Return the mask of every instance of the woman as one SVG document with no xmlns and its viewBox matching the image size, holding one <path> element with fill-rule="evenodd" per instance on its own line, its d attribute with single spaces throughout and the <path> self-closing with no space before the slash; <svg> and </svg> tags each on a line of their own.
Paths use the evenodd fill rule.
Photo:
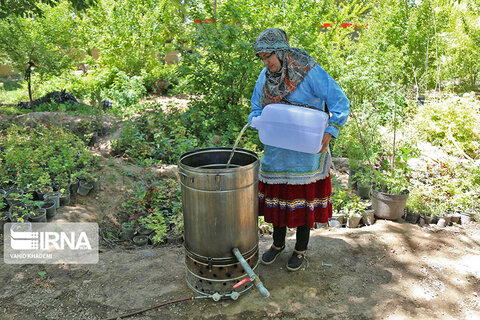
<svg viewBox="0 0 480 320">
<path fill-rule="evenodd" d="M 273 28 L 264 31 L 257 38 L 254 44 L 255 53 L 263 62 L 265 66 L 257 80 L 251 101 L 252 111 L 248 119 L 261 115 L 263 107 L 271 103 L 284 103 L 319 109 L 332 113 L 322 141 L 322 148 L 318 154 L 308 154 L 265 145 L 259 177 L 259 215 L 265 216 L 265 221 L 274 224 L 273 245 L 262 255 L 261 262 L 266 265 L 271 264 L 285 247 L 286 228 L 296 228 L 296 242 L 295 249 L 287 264 L 287 270 L 298 271 L 303 263 L 309 240 L 310 230 L 316 222 L 325 223 L 332 214 L 331 195 L 331 180 L 329 172 L 331 164 L 331 158 L 328 146 L 331 139 L 337 137 L 340 129 L 347 120 L 349 112 L 349 101 L 336 82 L 302 49 L 289 47 L 287 34 L 282 30 Z M 328 104 L 328 110 L 324 109 Z"/>
</svg>

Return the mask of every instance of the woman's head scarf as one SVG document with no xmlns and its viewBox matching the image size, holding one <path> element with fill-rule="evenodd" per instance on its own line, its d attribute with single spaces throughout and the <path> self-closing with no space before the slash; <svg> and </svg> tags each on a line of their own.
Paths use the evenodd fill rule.
<svg viewBox="0 0 480 320">
<path fill-rule="evenodd" d="M 263 89 L 260 101 L 262 107 L 270 103 L 280 103 L 278 102 L 288 103 L 285 97 L 293 92 L 302 81 L 307 74 L 316 64 L 313 58 L 302 49 L 290 47 L 286 33 L 280 29 L 272 28 L 264 31 L 258 36 L 254 44 L 254 48 L 257 55 L 262 52 L 267 53 L 275 52 L 279 59 L 281 64 L 281 69 L 277 72 L 273 73 L 266 69 L 266 80 Z"/>
</svg>

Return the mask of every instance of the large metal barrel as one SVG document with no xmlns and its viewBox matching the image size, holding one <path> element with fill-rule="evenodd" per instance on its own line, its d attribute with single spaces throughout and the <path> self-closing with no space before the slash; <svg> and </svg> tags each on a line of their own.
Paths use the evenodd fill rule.
<svg viewBox="0 0 480 320">
<path fill-rule="evenodd" d="M 258 205 L 258 157 L 254 152 L 244 149 L 236 149 L 228 169 L 226 165 L 233 149 L 220 147 L 194 150 L 183 154 L 179 160 L 179 169 L 181 185 L 184 221 L 184 233 L 185 261 L 187 272 L 187 283 L 191 289 L 200 294 L 211 294 L 218 293 L 223 296 L 227 296 L 234 292 L 243 293 L 252 288 L 252 283 L 248 282 L 234 290 L 233 285 L 247 276 L 245 272 L 233 253 L 232 248 L 238 248 L 252 269 L 256 269 L 258 264 L 258 229 L 257 225 Z"/>
</svg>

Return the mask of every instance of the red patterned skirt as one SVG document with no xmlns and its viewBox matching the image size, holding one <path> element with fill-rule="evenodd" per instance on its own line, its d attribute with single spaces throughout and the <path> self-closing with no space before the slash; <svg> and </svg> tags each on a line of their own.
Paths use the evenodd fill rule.
<svg viewBox="0 0 480 320">
<path fill-rule="evenodd" d="M 326 223 L 332 215 L 331 190 L 331 178 L 329 175 L 327 178 L 305 185 L 273 184 L 267 184 L 259 181 L 259 216 L 264 216 L 266 222 L 272 223 L 275 226 L 285 226 L 293 228 L 307 224 L 312 229 L 315 222 Z"/>
</svg>

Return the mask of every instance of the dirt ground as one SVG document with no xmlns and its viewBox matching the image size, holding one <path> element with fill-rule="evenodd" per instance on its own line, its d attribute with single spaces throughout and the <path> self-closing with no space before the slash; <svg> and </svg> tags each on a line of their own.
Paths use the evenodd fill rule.
<svg viewBox="0 0 480 320">
<path fill-rule="evenodd" d="M 480 319 L 480 235 L 478 226 L 422 227 L 406 223 L 379 220 L 374 225 L 357 229 L 316 229 L 312 231 L 306 269 L 295 273 L 287 272 L 285 265 L 294 245 L 293 234 L 289 238 L 286 251 L 270 266 L 259 266 L 258 273 L 271 296 L 265 300 L 255 288 L 236 301 L 228 300 L 218 302 L 208 299 L 181 302 L 129 318 L 146 320 L 163 319 L 420 319 Z M 102 247 L 98 265 L 8 265 L 3 263 L 0 272 L 0 319 L 24 320 L 63 319 L 103 319 L 155 306 L 170 301 L 195 296 L 185 282 L 184 252 L 182 245 L 138 248 L 130 246 Z M 259 244 L 262 252 L 271 244 L 271 236 L 261 236 Z M 42 271 L 47 273 L 43 276 L 38 275 Z"/>
<path fill-rule="evenodd" d="M 355 229 L 320 228 L 312 230 L 305 268 L 295 273 L 287 272 L 285 265 L 294 247 L 294 232 L 289 233 L 287 248 L 271 266 L 258 266 L 258 274 L 272 295 L 266 299 L 254 288 L 236 301 L 226 300 L 215 302 L 211 299 L 201 299 L 173 304 L 129 318 L 146 320 L 165 319 L 466 319 L 480 319 L 480 226 L 476 224 L 451 226 L 444 228 L 433 226 L 422 227 L 401 221 L 377 220 L 374 225 Z M 99 263 L 91 265 L 12 265 L 3 263 L 3 234 L 0 238 L 2 255 L 0 271 L 0 319 L 16 320 L 85 319 L 106 319 L 180 299 L 197 295 L 188 288 L 185 280 L 184 251 L 182 245 L 167 245 L 139 247 L 106 239 L 106 233 L 118 227 L 119 208 L 127 185 L 151 172 L 160 177 L 175 177 L 175 168 L 171 166 L 146 169 L 131 164 L 119 158 L 108 158 L 109 140 L 119 133 L 116 131 L 98 143 L 95 150 L 100 157 L 100 173 L 103 177 L 101 189 L 85 197 L 77 196 L 70 205 L 59 209 L 55 221 L 99 222 L 102 237 Z M 264 252 L 272 242 L 270 235 L 259 235 L 260 254 Z M 346 172 L 338 172 L 340 177 Z"/>
</svg>

